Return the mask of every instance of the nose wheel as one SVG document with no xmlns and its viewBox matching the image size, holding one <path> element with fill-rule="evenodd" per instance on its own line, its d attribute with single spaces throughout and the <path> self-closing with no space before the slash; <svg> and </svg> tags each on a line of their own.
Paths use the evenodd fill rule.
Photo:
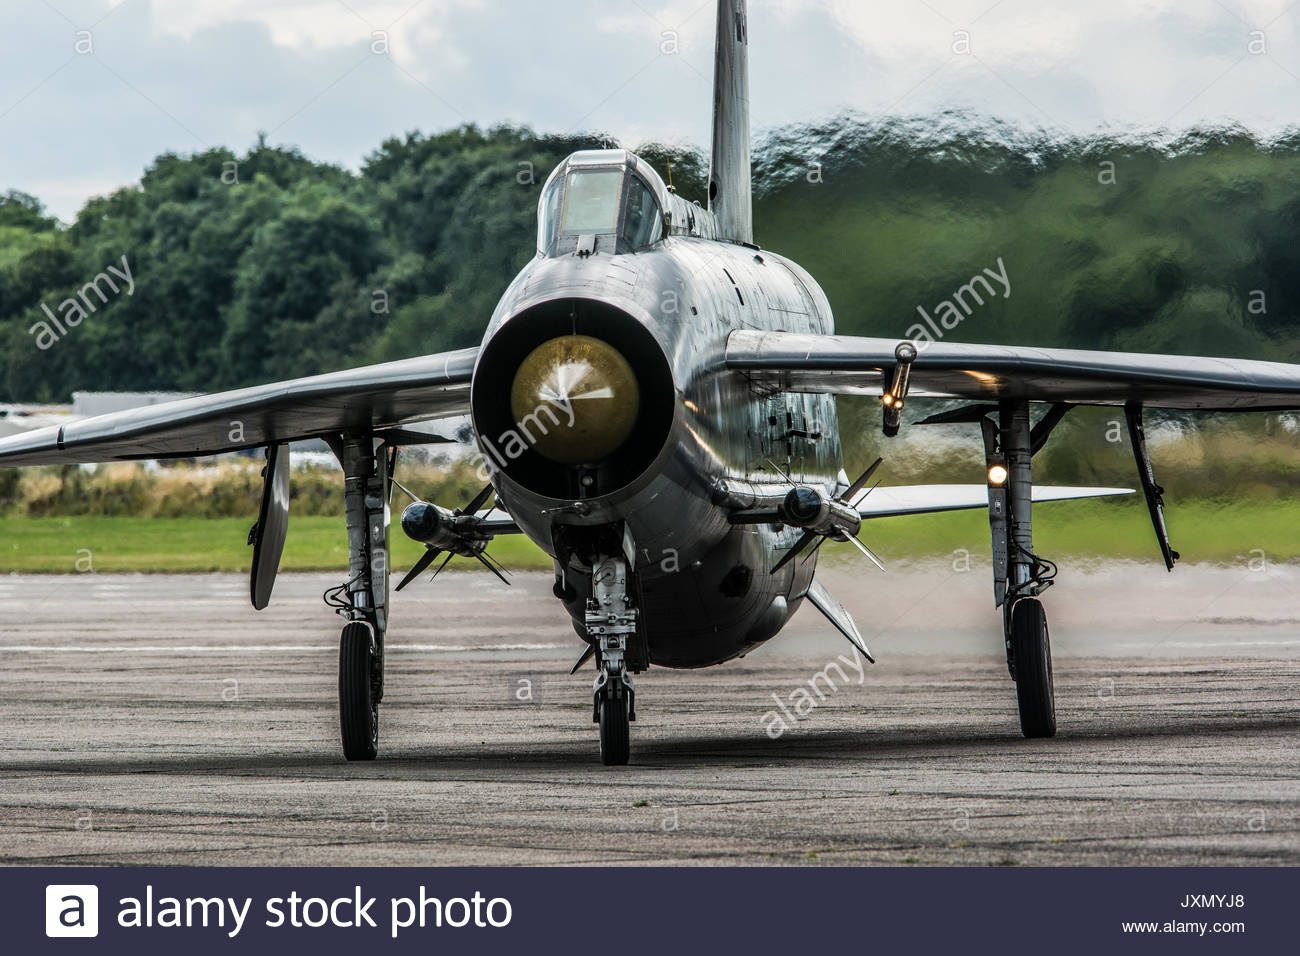
<svg viewBox="0 0 1300 956">
<path fill-rule="evenodd" d="M 628 763 L 630 755 L 630 729 L 632 690 L 623 684 L 621 678 L 608 681 L 604 687 L 596 692 L 596 719 L 599 725 L 600 753 L 602 764 L 608 766 L 622 766 Z"/>
</svg>

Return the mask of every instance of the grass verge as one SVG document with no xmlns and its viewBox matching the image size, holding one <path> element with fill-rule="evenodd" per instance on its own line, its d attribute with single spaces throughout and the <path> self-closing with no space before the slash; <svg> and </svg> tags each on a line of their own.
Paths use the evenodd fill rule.
<svg viewBox="0 0 1300 956">
<path fill-rule="evenodd" d="M 246 544 L 251 518 L 145 518 L 78 516 L 59 518 L 0 518 L 0 572 L 70 573 L 92 569 L 97 572 L 179 572 L 248 571 L 253 549 Z M 347 565 L 345 526 L 342 517 L 292 516 L 281 569 L 292 571 L 343 571 Z M 550 559 L 520 535 L 495 541 L 490 551 L 510 568 L 550 568 Z M 398 570 L 410 567 L 422 551 L 421 546 L 403 537 L 398 529 L 393 530 L 393 563 Z M 453 567 L 468 567 L 474 562 L 454 557 Z"/>
<path fill-rule="evenodd" d="M 247 570 L 252 550 L 245 544 L 251 518 L 152 518 L 76 516 L 0 519 L 0 571 L 33 573 L 112 572 L 199 572 Z M 1238 563 L 1261 551 L 1273 562 L 1293 561 L 1300 555 L 1300 502 L 1281 500 L 1226 504 L 1202 500 L 1171 505 L 1168 511 L 1171 538 L 1188 562 Z M 1104 558 L 1158 560 L 1158 552 L 1143 503 L 1133 501 L 1043 503 L 1035 509 L 1035 549 L 1052 560 Z M 861 537 L 887 560 L 943 557 L 963 548 L 978 556 L 989 550 L 987 519 L 982 511 L 872 520 L 865 524 Z M 344 524 L 340 517 L 293 516 L 281 568 L 292 571 L 339 571 L 347 566 Z M 511 569 L 549 569 L 551 560 L 522 536 L 496 540 L 490 552 Z M 394 567 L 405 570 L 418 556 L 422 549 L 393 530 Z M 847 554 L 848 545 L 828 546 L 827 552 L 839 559 Z M 455 567 L 475 567 L 467 559 L 452 559 Z"/>
</svg>

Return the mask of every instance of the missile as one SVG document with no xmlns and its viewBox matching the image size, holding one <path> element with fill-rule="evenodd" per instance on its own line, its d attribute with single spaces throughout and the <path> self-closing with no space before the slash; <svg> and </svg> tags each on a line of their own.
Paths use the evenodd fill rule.
<svg viewBox="0 0 1300 956">
<path fill-rule="evenodd" d="M 855 537 L 861 528 L 861 517 L 856 510 L 847 504 L 827 495 L 818 489 L 809 487 L 795 487 L 786 494 L 777 510 L 783 523 L 840 541 Z"/>
<path fill-rule="evenodd" d="M 435 550 L 448 552 L 465 557 L 475 557 L 482 553 L 493 536 L 484 526 L 484 519 L 474 514 L 457 514 L 449 510 L 424 501 L 415 501 L 405 508 L 400 519 L 402 530 L 411 539 Z"/>
</svg>

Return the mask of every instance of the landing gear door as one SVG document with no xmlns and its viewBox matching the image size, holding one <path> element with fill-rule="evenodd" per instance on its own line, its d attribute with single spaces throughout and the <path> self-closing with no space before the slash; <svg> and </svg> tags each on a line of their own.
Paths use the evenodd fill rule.
<svg viewBox="0 0 1300 956">
<path fill-rule="evenodd" d="M 1143 420 L 1143 407 L 1141 403 L 1131 401 L 1125 404 L 1126 419 L 1132 447 L 1149 513 L 1167 571 L 1172 571 L 1176 561 L 1182 556 L 1171 546 L 1164 513 L 1163 488 L 1156 483 L 1153 469 L 1147 446 Z"/>
<path fill-rule="evenodd" d="M 288 444 L 268 446 L 266 466 L 263 471 L 264 484 L 258 520 L 249 533 L 249 542 L 254 548 L 250 577 L 250 596 L 253 607 L 258 610 L 264 609 L 269 603 L 273 587 L 278 571 L 286 538 L 289 509 L 290 485 L 290 453 Z"/>
</svg>

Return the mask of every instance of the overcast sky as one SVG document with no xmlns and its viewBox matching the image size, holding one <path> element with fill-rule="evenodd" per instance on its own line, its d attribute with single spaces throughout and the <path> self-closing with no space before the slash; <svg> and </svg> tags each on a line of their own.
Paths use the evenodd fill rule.
<svg viewBox="0 0 1300 956">
<path fill-rule="evenodd" d="M 539 131 L 603 130 L 632 143 L 649 139 L 703 143 L 708 139 L 714 0 L 0 0 L 0 186 L 37 194 L 59 217 L 70 219 L 86 198 L 135 181 L 156 154 L 225 145 L 242 152 L 265 130 L 272 142 L 298 145 L 311 157 L 354 167 L 387 136 L 460 124 L 526 123 Z M 1300 5 L 1283 0 L 750 0 L 753 122 L 757 130 L 853 110 L 869 115 L 922 116 L 952 108 L 1064 133 L 1185 128 L 1193 124 L 1235 122 L 1266 135 L 1300 123 Z"/>
</svg>

